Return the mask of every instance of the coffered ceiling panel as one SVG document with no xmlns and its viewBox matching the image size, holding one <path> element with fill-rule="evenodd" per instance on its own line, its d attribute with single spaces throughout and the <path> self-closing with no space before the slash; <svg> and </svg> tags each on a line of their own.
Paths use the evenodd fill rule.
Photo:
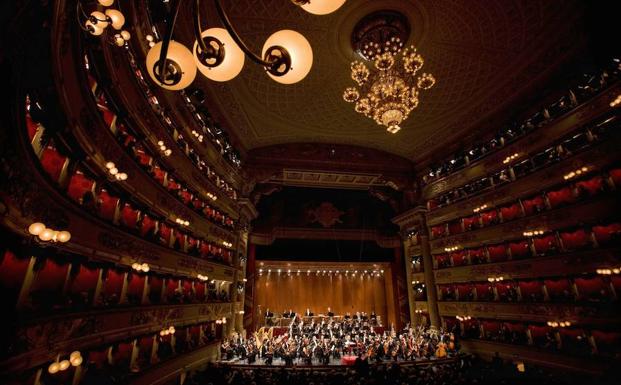
<svg viewBox="0 0 621 385">
<path fill-rule="evenodd" d="M 259 52 L 268 36 L 279 29 L 294 29 L 306 36 L 313 48 L 314 64 L 308 76 L 298 84 L 283 85 L 271 80 L 260 67 L 247 59 L 243 70 L 237 78 L 225 83 L 217 83 L 204 79 L 197 80 L 194 85 L 204 88 L 210 97 L 209 104 L 228 125 L 246 150 L 270 145 L 299 142 L 314 142 L 357 145 L 379 149 L 417 160 L 466 136 L 481 132 L 492 116 L 511 111 L 506 109 L 578 51 L 584 38 L 580 4 L 572 1 L 528 0 L 418 0 L 372 1 L 348 0 L 342 8 L 330 15 L 316 16 L 306 13 L 286 0 L 235 0 L 224 4 L 236 29 L 254 51 Z M 425 60 L 424 70 L 433 73 L 437 80 L 435 87 L 421 95 L 421 101 L 397 134 L 390 134 L 372 120 L 355 113 L 352 105 L 342 100 L 343 89 L 354 84 L 349 75 L 350 61 L 358 59 L 351 47 L 350 38 L 354 25 L 365 15 L 380 9 L 398 10 L 409 18 L 412 29 L 409 44 L 415 44 Z M 181 24 L 178 30 L 189 42 L 192 30 L 190 11 L 184 10 L 186 23 Z M 208 21 L 218 20 L 210 2 L 204 2 Z"/>
</svg>

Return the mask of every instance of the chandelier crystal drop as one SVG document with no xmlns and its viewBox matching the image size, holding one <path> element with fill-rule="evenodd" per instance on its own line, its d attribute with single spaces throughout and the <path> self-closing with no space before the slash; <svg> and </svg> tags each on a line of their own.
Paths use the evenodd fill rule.
<svg viewBox="0 0 621 385">
<path fill-rule="evenodd" d="M 351 77 L 359 87 L 347 87 L 342 95 L 345 102 L 354 103 L 354 110 L 359 113 L 374 120 L 379 125 L 385 126 L 390 133 L 395 133 L 399 131 L 402 123 L 419 104 L 419 91 L 431 89 L 436 81 L 433 75 L 429 73 L 418 74 L 424 63 L 423 57 L 419 54 L 414 46 L 403 49 L 403 43 L 399 37 L 393 37 L 382 43 L 369 43 L 364 45 L 360 52 L 361 56 L 370 60 L 373 64 L 371 71 L 363 61 L 355 61 L 351 63 Z"/>
</svg>

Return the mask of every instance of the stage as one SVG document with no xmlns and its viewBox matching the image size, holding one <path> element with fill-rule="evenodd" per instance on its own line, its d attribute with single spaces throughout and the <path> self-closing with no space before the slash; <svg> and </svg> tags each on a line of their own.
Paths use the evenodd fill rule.
<svg viewBox="0 0 621 385">
<path fill-rule="evenodd" d="M 313 367 L 317 368 L 321 367 L 350 366 L 354 365 L 357 356 L 352 355 L 350 356 L 344 356 L 339 359 L 331 357 L 329 363 L 327 364 L 320 363 L 319 359 L 315 358 L 311 359 L 313 364 L 309 365 L 299 358 L 293 359 L 293 365 L 287 367 L 308 368 Z M 274 358 L 271 365 L 266 364 L 262 358 L 257 358 L 254 363 L 248 363 L 246 359 L 235 358 L 231 360 L 220 360 L 216 362 L 219 364 L 240 367 L 247 367 L 251 368 L 256 367 L 286 367 L 285 362 L 282 358 Z M 458 356 L 439 359 L 433 357 L 429 359 L 403 360 L 399 359 L 397 361 L 385 359 L 378 361 L 374 360 L 369 362 L 369 365 L 382 364 L 390 364 L 394 363 L 403 364 L 412 364 L 416 365 L 420 364 L 443 363 L 453 362 Z"/>
</svg>

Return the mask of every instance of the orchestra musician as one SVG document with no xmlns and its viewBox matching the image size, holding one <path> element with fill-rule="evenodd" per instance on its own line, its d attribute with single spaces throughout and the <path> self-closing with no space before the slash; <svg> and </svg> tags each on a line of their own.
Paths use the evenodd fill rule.
<svg viewBox="0 0 621 385">
<path fill-rule="evenodd" d="M 305 314 L 305 316 L 312 316 L 315 314 L 308 308 L 307 307 Z"/>
<path fill-rule="evenodd" d="M 329 317 L 333 317 L 334 315 L 334 314 L 329 306 L 327 309 L 327 316 Z"/>
</svg>

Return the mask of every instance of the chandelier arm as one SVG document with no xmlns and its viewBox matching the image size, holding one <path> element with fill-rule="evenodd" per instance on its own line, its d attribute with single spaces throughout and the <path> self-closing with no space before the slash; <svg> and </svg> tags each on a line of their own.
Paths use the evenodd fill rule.
<svg viewBox="0 0 621 385">
<path fill-rule="evenodd" d="M 219 0 L 214 0 L 215 5 L 219 16 L 222 22 L 234 41 L 247 56 L 256 63 L 261 65 L 265 67 L 271 68 L 275 62 L 268 61 L 264 60 L 259 56 L 252 52 L 248 47 L 241 39 L 238 33 L 234 29 Z"/>
<path fill-rule="evenodd" d="M 172 38 L 174 28 L 179 11 L 181 2 L 181 0 L 173 0 L 171 11 L 166 21 L 169 27 L 163 40 L 159 60 L 160 66 L 159 64 L 160 69 L 159 74 L 155 71 L 155 76 L 157 76 L 161 82 L 164 82 L 165 78 L 167 55 L 170 42 Z"/>
<path fill-rule="evenodd" d="M 196 39 L 199 47 L 202 52 L 206 52 L 208 49 L 202 37 L 201 23 L 200 14 L 200 0 L 195 0 L 194 5 L 195 20 L 194 21 L 194 30 Z"/>
</svg>

